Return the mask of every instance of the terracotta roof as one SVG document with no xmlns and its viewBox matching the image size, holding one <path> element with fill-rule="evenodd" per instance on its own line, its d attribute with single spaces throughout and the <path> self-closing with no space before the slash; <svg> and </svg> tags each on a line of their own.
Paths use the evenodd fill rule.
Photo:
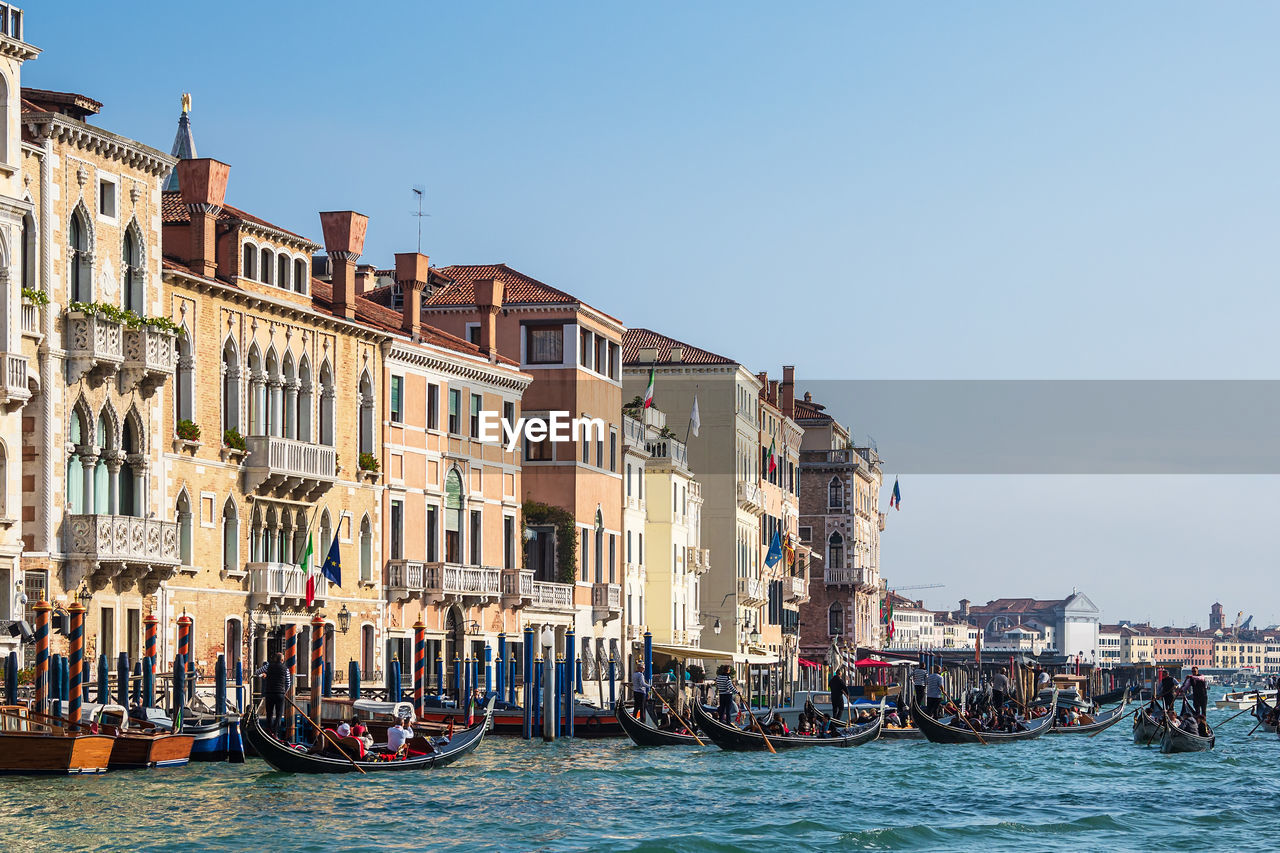
<svg viewBox="0 0 1280 853">
<path fill-rule="evenodd" d="M 273 229 L 305 242 L 317 245 L 308 238 L 248 213 L 229 204 L 224 204 L 217 218 L 222 222 L 242 221 L 251 224 Z M 185 224 L 190 222 L 190 214 L 182 200 L 179 192 L 165 190 L 162 201 L 163 224 Z"/>
<path fill-rule="evenodd" d="M 681 363 L 710 365 L 714 364 L 731 365 L 740 363 L 733 360 L 644 328 L 631 328 L 623 335 L 623 365 L 647 363 L 639 360 L 640 350 L 652 348 L 657 350 L 657 363 L 670 362 L 670 353 L 673 348 L 683 348 Z"/>
<path fill-rule="evenodd" d="M 801 399 L 794 401 L 794 419 L 809 418 L 817 418 L 833 420 L 833 417 L 824 411 L 825 406 Z"/>
<path fill-rule="evenodd" d="M 99 113 L 103 104 L 82 94 L 23 87 L 21 91 L 21 97 L 24 105 L 29 105 L 34 111 L 65 114 L 82 121 L 89 116 Z"/>
<path fill-rule="evenodd" d="M 1066 599 L 1052 600 L 1038 600 L 1030 598 L 1003 598 L 987 602 L 985 605 L 973 605 L 970 609 L 971 613 L 991 614 L 996 613 L 1027 613 L 1043 611 L 1052 609 L 1063 604 Z"/>
<path fill-rule="evenodd" d="M 496 279 L 504 283 L 503 304 L 549 304 L 582 305 L 615 322 L 621 321 L 561 290 L 516 270 L 503 263 L 479 265 L 454 265 L 432 269 L 450 282 L 424 300 L 424 307 L 433 306 L 475 305 L 476 301 L 475 282 L 481 280 Z"/>
</svg>

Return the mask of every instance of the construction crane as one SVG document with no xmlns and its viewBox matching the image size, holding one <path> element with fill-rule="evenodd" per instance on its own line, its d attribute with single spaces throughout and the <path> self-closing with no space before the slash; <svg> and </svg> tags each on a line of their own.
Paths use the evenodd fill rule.
<svg viewBox="0 0 1280 853">
<path fill-rule="evenodd" d="M 946 587 L 944 584 L 934 583 L 932 584 L 925 584 L 890 587 L 891 591 L 896 592 L 907 590 L 929 589 Z"/>
</svg>

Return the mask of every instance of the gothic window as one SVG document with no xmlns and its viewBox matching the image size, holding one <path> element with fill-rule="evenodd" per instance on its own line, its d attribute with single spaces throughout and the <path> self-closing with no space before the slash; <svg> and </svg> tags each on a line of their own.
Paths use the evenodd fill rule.
<svg viewBox="0 0 1280 853">
<path fill-rule="evenodd" d="M 843 485 L 839 477 L 837 476 L 831 479 L 828 485 L 828 508 L 835 509 L 843 508 L 844 500 L 844 494 Z"/>
<path fill-rule="evenodd" d="M 829 536 L 828 545 L 827 568 L 838 569 L 844 568 L 844 543 L 843 538 L 839 532 L 834 532 Z"/>
<path fill-rule="evenodd" d="M 320 375 L 320 443 L 331 446 L 335 445 L 335 390 L 331 367 L 326 360 L 321 366 Z"/>
<path fill-rule="evenodd" d="M 304 355 L 299 364 L 296 421 L 296 437 L 301 440 L 309 442 L 313 440 L 312 423 L 312 389 L 311 372 L 308 357 Z"/>
<path fill-rule="evenodd" d="M 255 274 L 257 253 L 255 247 L 249 243 L 245 243 L 243 247 L 241 277 L 248 279 L 256 278 Z"/>
<path fill-rule="evenodd" d="M 72 302 L 89 302 L 93 301 L 92 284 L 92 256 L 90 250 L 90 232 L 87 218 L 84 214 L 84 208 L 82 203 L 72 214 L 68 228 L 70 294 Z"/>
<path fill-rule="evenodd" d="M 224 505 L 223 518 L 223 572 L 235 572 L 240 570 L 239 549 L 239 522 L 235 504 L 229 497 Z"/>
<path fill-rule="evenodd" d="M 125 309 L 145 316 L 146 312 L 144 280 L 145 281 L 140 231 L 135 219 L 125 231 L 122 247 L 122 285 Z"/>
<path fill-rule="evenodd" d="M 845 633 L 844 616 L 843 606 L 838 602 L 835 602 L 830 605 L 828 612 L 828 634 L 834 636 L 841 636 Z"/>
<path fill-rule="evenodd" d="M 224 430 L 235 429 L 240 430 L 239 383 L 240 370 L 238 354 L 232 340 L 229 337 L 224 345 L 222 359 L 223 386 L 222 401 L 222 425 Z"/>
<path fill-rule="evenodd" d="M 185 566 L 193 566 L 193 524 L 190 503 L 187 493 L 184 489 L 179 495 L 175 508 L 175 518 L 179 531 L 179 549 L 181 564 Z"/>
</svg>

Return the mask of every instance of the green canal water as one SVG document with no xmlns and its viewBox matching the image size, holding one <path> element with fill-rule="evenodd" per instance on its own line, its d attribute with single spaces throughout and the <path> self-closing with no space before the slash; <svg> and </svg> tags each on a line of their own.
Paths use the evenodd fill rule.
<svg viewBox="0 0 1280 853">
<path fill-rule="evenodd" d="M 195 851 L 678 850 L 978 850 L 989 851 L 1207 849 L 1272 849 L 1280 780 L 1280 740 L 1273 735 L 1246 736 L 1255 721 L 1247 714 L 1220 727 L 1216 751 L 1170 757 L 1132 745 L 1127 720 L 1093 739 L 1057 737 L 999 747 L 933 745 L 926 742 L 877 742 L 854 749 L 816 749 L 777 755 L 726 753 L 714 748 L 640 749 L 623 740 L 529 743 L 507 738 L 489 738 L 475 755 L 439 772 L 310 778 L 277 774 L 253 758 L 246 765 L 204 764 L 169 770 L 118 772 L 92 778 L 0 778 L 1 849 L 6 851 L 65 850 Z M 1211 719 L 1222 722 L 1230 713 L 1211 710 Z"/>
</svg>

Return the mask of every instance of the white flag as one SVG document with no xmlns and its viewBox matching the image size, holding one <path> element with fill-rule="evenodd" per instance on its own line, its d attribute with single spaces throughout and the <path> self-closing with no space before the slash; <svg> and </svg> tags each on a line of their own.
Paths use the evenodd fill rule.
<svg viewBox="0 0 1280 853">
<path fill-rule="evenodd" d="M 695 398 L 693 402 L 690 419 L 690 430 L 693 436 L 698 436 L 700 427 L 700 417 L 697 397 L 695 393 Z"/>
</svg>

